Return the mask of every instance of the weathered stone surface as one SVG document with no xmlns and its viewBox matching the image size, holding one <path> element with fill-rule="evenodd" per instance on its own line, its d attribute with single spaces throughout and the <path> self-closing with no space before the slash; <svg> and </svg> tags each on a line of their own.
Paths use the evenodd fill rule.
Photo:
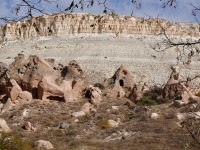
<svg viewBox="0 0 200 150">
<path fill-rule="evenodd" d="M 11 130 L 8 126 L 5 120 L 1 118 L 0 119 L 0 132 L 10 132 Z"/>
<path fill-rule="evenodd" d="M 101 98 L 102 93 L 100 89 L 97 87 L 90 86 L 87 91 L 86 93 L 86 97 L 90 98 L 91 103 L 95 104 L 99 104 L 102 100 L 102 96 Z"/>
<path fill-rule="evenodd" d="M 28 59 L 27 59 L 25 64 L 26 70 L 25 74 L 23 75 L 22 84 L 22 89 L 28 91 L 32 93 L 33 97 L 33 98 L 37 98 L 37 86 L 40 80 L 42 80 L 42 78 L 46 76 L 50 76 L 55 77 L 57 75 L 56 73 L 50 65 L 44 59 L 44 58 L 38 55 L 33 55 L 35 56 L 30 55 Z"/>
<path fill-rule="evenodd" d="M 111 90 L 107 93 L 108 98 L 109 97 L 120 97 L 124 91 L 125 94 L 128 90 L 128 92 L 133 88 L 134 84 L 134 82 L 132 74 L 125 65 L 121 65 L 112 77 L 112 78 L 107 79 L 104 83 L 104 86 L 108 88 L 109 89 Z"/>
<path fill-rule="evenodd" d="M 74 101 L 74 97 L 72 87 L 72 82 L 74 81 L 69 80 L 65 81 L 67 80 L 63 80 L 60 86 L 62 87 L 64 94 L 64 98 L 65 102 L 73 102 Z"/>
<path fill-rule="evenodd" d="M 1 113 L 2 113 L 6 112 L 12 109 L 14 105 L 10 98 L 8 98 L 6 102 L 3 107 L 2 106 Z"/>
<path fill-rule="evenodd" d="M 23 100 L 30 101 L 32 100 L 32 94 L 30 92 L 26 91 L 23 91 L 19 93 L 18 98 L 19 100 Z"/>
<path fill-rule="evenodd" d="M 26 122 L 24 126 L 24 129 L 29 131 L 36 132 L 36 127 L 32 126 L 33 125 L 29 122 Z"/>
<path fill-rule="evenodd" d="M 3 26 L 0 32 L 1 33 L 2 41 L 13 41 L 19 39 L 25 39 L 38 36 L 44 36 L 55 35 L 60 36 L 72 34 L 93 33 L 99 34 L 106 33 L 113 33 L 119 38 L 121 34 L 144 34 L 149 35 L 153 34 L 153 35 L 161 33 L 161 28 L 157 24 L 157 20 L 164 27 L 162 28 L 169 27 L 165 34 L 182 35 L 199 36 L 198 28 L 198 24 L 192 24 L 176 23 L 167 21 L 163 19 L 153 20 L 155 19 L 146 19 L 127 16 L 115 16 L 114 18 L 109 15 L 96 15 L 84 13 L 72 13 L 68 14 L 64 13 L 49 15 L 43 15 L 39 17 L 33 18 L 28 21 L 24 21 L 16 23 L 9 23 Z M 177 28 L 178 24 L 180 26 L 184 26 L 184 28 Z"/>
<path fill-rule="evenodd" d="M 39 140 L 35 142 L 34 147 L 35 147 L 39 150 L 40 149 L 54 149 L 53 145 L 48 141 L 43 140 Z"/>
<path fill-rule="evenodd" d="M 19 93 L 23 92 L 22 91 L 21 87 L 20 87 L 14 79 L 9 79 L 8 83 L 6 87 L 6 95 L 10 98 L 12 98 L 10 99 L 14 102 L 18 97 Z"/>
<path fill-rule="evenodd" d="M 155 120 L 159 118 L 159 115 L 156 113 L 152 113 L 151 115 L 151 119 Z"/>
<path fill-rule="evenodd" d="M 48 77 L 44 77 L 38 84 L 38 98 L 42 100 L 51 99 L 55 99 L 53 100 L 60 99 L 62 100 L 64 97 L 63 89 L 55 83 L 55 79 L 54 79 L 50 76 L 46 76 Z"/>
<path fill-rule="evenodd" d="M 63 69 L 62 72 L 62 76 L 68 79 L 68 80 L 76 78 L 76 77 L 82 73 L 82 70 L 79 65 L 75 60 L 73 60 L 69 62 L 68 66 Z"/>
<path fill-rule="evenodd" d="M 168 98 L 173 98 L 177 100 L 180 100 L 181 98 L 182 90 L 184 90 L 184 88 L 182 84 L 180 83 L 176 83 L 178 84 L 174 84 L 166 85 L 163 90 L 163 98 L 170 97 Z"/>
<path fill-rule="evenodd" d="M 107 121 L 107 126 L 112 128 L 117 127 L 121 124 L 121 119 L 119 118 L 118 117 L 117 122 L 113 120 L 111 120 L 111 119 Z"/>
<path fill-rule="evenodd" d="M 82 111 L 85 113 L 89 113 L 93 108 L 91 104 L 87 102 L 88 103 L 85 103 L 82 107 Z"/>
<path fill-rule="evenodd" d="M 72 84 L 73 94 L 73 99 L 76 100 L 77 100 L 84 97 L 86 93 L 89 86 L 88 79 L 87 80 L 87 76 L 83 71 L 79 76 L 75 78 L 75 81 L 74 79 Z"/>
<path fill-rule="evenodd" d="M 80 117 L 85 116 L 85 115 L 84 111 L 80 110 L 82 111 L 74 112 L 73 111 L 72 116 L 76 118 Z"/>
</svg>

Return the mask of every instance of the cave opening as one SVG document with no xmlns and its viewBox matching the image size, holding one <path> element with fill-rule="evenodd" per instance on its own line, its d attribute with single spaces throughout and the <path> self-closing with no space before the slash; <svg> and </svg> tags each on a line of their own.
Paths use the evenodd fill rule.
<svg viewBox="0 0 200 150">
<path fill-rule="evenodd" d="M 120 82 L 119 83 L 122 88 L 124 85 L 124 81 L 122 79 L 118 81 Z"/>
</svg>

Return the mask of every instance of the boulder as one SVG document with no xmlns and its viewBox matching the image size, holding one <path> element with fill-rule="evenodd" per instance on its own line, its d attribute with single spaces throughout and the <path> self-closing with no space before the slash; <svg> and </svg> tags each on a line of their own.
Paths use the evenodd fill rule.
<svg viewBox="0 0 200 150">
<path fill-rule="evenodd" d="M 59 129 L 66 129 L 70 127 L 70 124 L 66 123 L 63 123 L 59 125 Z"/>
<path fill-rule="evenodd" d="M 30 122 L 26 122 L 24 126 L 24 129 L 29 131 L 36 132 L 36 127 L 33 127 L 31 123 Z"/>
<path fill-rule="evenodd" d="M 7 97 L 11 98 L 11 99 L 13 102 L 17 99 L 20 92 L 22 92 L 22 90 L 20 86 L 18 84 L 14 79 L 9 79 L 9 80 L 6 87 L 6 93 Z"/>
<path fill-rule="evenodd" d="M 107 127 L 109 127 L 114 128 L 119 126 L 121 122 L 120 117 L 119 119 L 118 117 L 117 122 L 113 120 L 111 120 L 111 119 L 107 121 Z"/>
<path fill-rule="evenodd" d="M 19 100 L 23 100 L 30 101 L 32 100 L 32 94 L 30 92 L 26 91 L 23 91 L 19 93 L 18 98 Z"/>
<path fill-rule="evenodd" d="M 151 119 L 155 120 L 159 118 L 159 115 L 156 113 L 152 113 L 151 115 Z"/>
<path fill-rule="evenodd" d="M 118 111 L 117 110 L 119 109 L 118 106 L 112 106 L 112 110 Z"/>
<path fill-rule="evenodd" d="M 63 101 L 64 99 L 64 94 L 63 90 L 60 86 L 55 83 L 55 79 L 50 76 L 46 76 L 48 77 L 44 77 L 38 84 L 38 98 L 42 100 L 50 99 L 55 100 L 59 100 Z"/>
<path fill-rule="evenodd" d="M 4 105 L 1 110 L 1 114 L 2 113 L 6 112 L 10 110 L 14 107 L 14 103 L 12 102 L 10 98 L 8 98 L 6 103 Z"/>
<path fill-rule="evenodd" d="M 91 103 L 95 104 L 99 104 L 102 100 L 102 96 L 101 98 L 102 93 L 100 89 L 97 87 L 90 86 L 87 91 L 86 93 L 86 97 L 88 97 L 90 99 Z"/>
<path fill-rule="evenodd" d="M 91 104 L 87 102 L 88 103 L 85 103 L 82 107 L 82 111 L 85 113 L 89 113 L 93 108 Z"/>
<path fill-rule="evenodd" d="M 80 111 L 72 113 L 72 117 L 78 118 L 79 117 L 85 116 L 85 112 L 83 111 Z"/>
<path fill-rule="evenodd" d="M 36 147 L 38 149 L 54 149 L 53 145 L 48 141 L 43 140 L 39 140 L 34 143 L 34 147 Z"/>
<path fill-rule="evenodd" d="M 0 132 L 10 132 L 11 130 L 8 126 L 5 120 L 1 118 L 0 119 Z"/>
</svg>

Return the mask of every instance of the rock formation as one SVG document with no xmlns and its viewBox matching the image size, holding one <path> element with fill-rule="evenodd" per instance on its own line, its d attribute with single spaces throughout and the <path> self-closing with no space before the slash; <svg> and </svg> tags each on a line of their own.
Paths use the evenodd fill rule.
<svg viewBox="0 0 200 150">
<path fill-rule="evenodd" d="M 22 21 L 14 23 L 9 23 L 5 25 L 0 29 L 0 33 L 2 38 L 1 42 L 8 41 L 12 41 L 20 39 L 25 39 L 33 37 L 54 35 L 61 36 L 72 34 L 92 34 L 113 33 L 118 37 L 122 34 L 131 34 L 150 35 L 154 35 L 160 33 L 162 29 L 157 22 L 164 28 L 168 27 L 166 34 L 175 35 L 193 36 L 194 37 L 199 36 L 198 28 L 198 24 L 191 24 L 170 22 L 163 19 L 149 19 L 139 18 L 127 16 L 118 16 L 120 15 L 112 16 L 103 14 L 101 15 L 96 15 L 84 13 L 58 13 L 60 14 L 47 15 L 43 15 L 39 17 L 35 17 L 31 19 L 26 21 Z M 179 26 L 179 28 L 176 27 Z"/>
<path fill-rule="evenodd" d="M 191 82 L 191 79 L 189 78 L 188 77 L 186 82 L 180 80 L 179 73 L 175 68 L 175 71 L 173 66 L 172 68 L 172 72 L 169 79 L 163 89 L 163 95 L 162 93 L 163 98 L 173 98 L 175 100 L 180 100 L 184 103 L 186 104 L 190 102 L 189 98 L 198 99 L 195 95 L 195 89 Z"/>
<path fill-rule="evenodd" d="M 91 103 L 95 104 L 99 104 L 102 100 L 102 96 L 101 98 L 102 93 L 100 89 L 97 87 L 90 86 L 87 91 L 86 93 L 86 97 L 90 98 Z"/>
<path fill-rule="evenodd" d="M 72 102 L 80 99 L 85 97 L 86 92 L 89 86 L 89 83 L 86 75 L 75 60 L 71 61 L 68 66 L 64 67 L 56 66 L 53 60 L 46 60 L 38 55 L 30 55 L 27 61 L 22 54 L 19 54 L 12 63 L 8 66 L 3 63 L 0 64 L 0 81 L 1 111 L 4 112 L 11 109 L 16 105 L 19 104 L 21 105 L 27 102 L 29 102 L 34 98 L 38 98 L 42 100 L 46 100 L 46 99 L 62 101 L 68 102 Z"/>
<path fill-rule="evenodd" d="M 108 98 L 109 97 L 122 97 L 133 88 L 134 84 L 134 82 L 132 74 L 125 65 L 121 65 L 112 77 L 113 78 L 106 79 L 104 83 L 104 86 L 108 88 L 109 89 L 111 90 L 107 93 Z"/>
</svg>

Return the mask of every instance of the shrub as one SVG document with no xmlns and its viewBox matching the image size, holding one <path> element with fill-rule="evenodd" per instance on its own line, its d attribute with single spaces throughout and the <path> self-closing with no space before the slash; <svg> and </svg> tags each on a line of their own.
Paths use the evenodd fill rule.
<svg viewBox="0 0 200 150">
<path fill-rule="evenodd" d="M 199 92 L 194 95 L 200 97 L 200 90 Z"/>
<path fill-rule="evenodd" d="M 19 137 L 13 136 L 11 134 L 5 133 L 1 133 L 0 142 L 0 150 L 29 150 L 31 149 L 31 145 L 24 141 Z"/>
<path fill-rule="evenodd" d="M 157 104 L 155 100 L 151 99 L 151 98 L 146 96 L 142 96 L 140 100 L 140 101 L 137 102 L 137 105 L 146 105 L 144 106 L 156 105 Z"/>
<path fill-rule="evenodd" d="M 180 108 L 181 106 L 181 105 L 178 101 L 174 101 L 174 102 L 171 106 L 176 108 Z"/>
<path fill-rule="evenodd" d="M 104 121 L 103 124 L 102 128 L 103 126 L 103 130 L 104 129 L 110 128 L 111 127 L 108 121 Z"/>
</svg>

